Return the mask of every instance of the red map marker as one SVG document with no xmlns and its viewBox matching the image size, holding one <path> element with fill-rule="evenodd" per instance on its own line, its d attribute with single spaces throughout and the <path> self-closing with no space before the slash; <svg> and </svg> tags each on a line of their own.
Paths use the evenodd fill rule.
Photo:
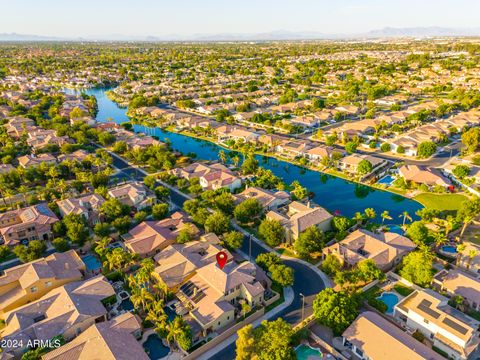
<svg viewBox="0 0 480 360">
<path fill-rule="evenodd" d="M 222 251 L 221 251 L 217 253 L 216 258 L 218 264 L 221 270 L 222 269 L 223 269 L 227 261 L 227 256 L 226 252 Z"/>
</svg>

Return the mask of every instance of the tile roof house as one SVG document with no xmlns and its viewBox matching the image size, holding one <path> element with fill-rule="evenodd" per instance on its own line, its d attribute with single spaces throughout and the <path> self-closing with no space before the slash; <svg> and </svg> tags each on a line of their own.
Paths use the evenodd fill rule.
<svg viewBox="0 0 480 360">
<path fill-rule="evenodd" d="M 19 265 L 5 270 L 4 273 L 0 278 L 0 315 L 32 301 L 36 300 L 46 294 L 50 290 L 70 282 L 77 281 L 82 279 L 86 269 L 85 265 L 81 259 L 73 249 L 63 253 L 55 253 L 47 257 L 38 259 L 31 262 Z"/>
<path fill-rule="evenodd" d="M 22 242 L 28 242 L 32 240 L 48 240 L 52 238 L 51 225 L 59 220 L 57 216 L 50 209 L 46 203 L 42 203 L 25 208 L 10 211 L 0 214 L 0 232 L 1 238 L 5 243 L 7 245 L 14 246 Z"/>
<path fill-rule="evenodd" d="M 199 178 L 202 188 L 216 190 L 220 188 L 226 188 L 232 191 L 240 187 L 243 181 L 237 176 L 227 167 L 219 163 L 215 163 L 210 165 L 198 163 L 194 163 L 182 168 L 176 168 L 171 170 L 170 173 L 178 177 L 189 180 L 193 178 Z"/>
<path fill-rule="evenodd" d="M 140 210 L 146 207 L 151 206 L 157 202 L 157 199 L 154 193 L 152 192 L 143 184 L 140 182 L 136 181 L 116 186 L 116 187 L 109 189 L 108 194 L 110 197 L 118 199 L 122 203 Z"/>
<path fill-rule="evenodd" d="M 405 332 L 395 325 L 374 312 L 366 311 L 358 316 L 355 320 L 342 334 L 343 340 L 343 345 L 349 347 L 354 355 L 360 359 L 383 360 L 440 360 L 444 359 L 443 357 Z"/>
<path fill-rule="evenodd" d="M 150 360 L 141 344 L 136 340 L 137 334 L 141 332 L 141 321 L 137 315 L 127 312 L 107 322 L 98 323 L 92 325 L 70 342 L 58 348 L 53 350 L 42 356 L 42 360 L 84 360 L 91 359 L 114 360 Z"/>
<path fill-rule="evenodd" d="M 232 261 L 227 263 L 222 270 L 215 261 L 196 270 L 196 274 L 181 286 L 177 295 L 190 311 L 190 314 L 202 328 L 204 333 L 209 333 L 223 328 L 235 322 L 235 308 L 241 301 L 245 301 L 252 307 L 263 303 L 265 288 L 269 286 L 269 281 L 264 272 L 253 263 L 245 262 L 238 264 Z"/>
<path fill-rule="evenodd" d="M 275 191 L 275 192 L 257 187 L 247 187 L 244 191 L 236 195 L 234 195 L 235 199 L 235 203 L 239 204 L 244 201 L 251 198 L 255 198 L 262 206 L 266 211 L 275 210 L 282 206 L 287 205 L 290 201 L 290 196 L 287 192 L 283 191 Z"/>
<path fill-rule="evenodd" d="M 434 169 L 424 167 L 416 165 L 404 165 L 399 168 L 399 175 L 405 179 L 405 181 L 409 181 L 413 182 L 417 184 L 424 184 L 430 187 L 438 185 L 440 186 L 447 187 L 451 185 L 451 181 L 447 178 L 441 174 L 441 172 Z"/>
<path fill-rule="evenodd" d="M 429 289 L 423 290 L 416 290 L 395 305 L 394 312 L 394 317 L 404 324 L 409 329 L 419 331 L 432 341 L 434 346 L 447 353 L 450 358 L 466 360 L 478 347 L 480 340 L 478 331 L 480 322 L 472 318 L 448 305 L 448 298 L 444 297 Z"/>
<path fill-rule="evenodd" d="M 188 216 L 180 212 L 176 212 L 168 218 L 158 221 L 144 221 L 132 229 L 126 234 L 121 236 L 125 242 L 125 247 L 130 251 L 143 257 L 149 257 L 164 249 L 168 246 L 173 244 L 182 229 L 189 227 L 194 235 L 198 235 L 200 230 L 191 222 Z"/>
<path fill-rule="evenodd" d="M 154 259 L 156 264 L 155 273 L 158 278 L 171 289 L 177 289 L 179 285 L 187 280 L 194 275 L 197 269 L 216 261 L 216 254 L 223 249 L 220 243 L 220 239 L 213 233 L 208 233 L 201 237 L 199 241 L 193 241 L 183 244 L 175 244 L 170 245 L 155 255 Z M 226 250 L 229 261 L 234 257 Z"/>
<path fill-rule="evenodd" d="M 330 230 L 333 217 L 330 213 L 323 208 L 318 206 L 312 206 L 309 204 L 306 205 L 297 201 L 292 201 L 287 207 L 274 211 L 269 211 L 265 217 L 278 220 L 285 228 L 287 241 L 295 241 L 301 233 L 311 226 L 315 226 L 324 232 Z"/>
<path fill-rule="evenodd" d="M 440 291 L 447 292 L 450 296 L 454 296 L 458 295 L 462 297 L 468 306 L 473 310 L 480 311 L 480 279 L 473 276 L 458 269 L 445 270 L 445 269 L 434 275 L 433 284 L 437 286 Z"/>
<path fill-rule="evenodd" d="M 474 243 L 468 242 L 464 242 L 465 250 L 458 254 L 457 261 L 457 265 L 463 269 L 473 274 L 478 275 L 480 274 L 480 246 Z"/>
<path fill-rule="evenodd" d="M 350 234 L 341 241 L 323 249 L 323 257 L 332 254 L 339 258 L 345 265 L 352 266 L 363 260 L 372 259 L 381 270 L 387 270 L 399 263 L 404 256 L 416 248 L 416 246 L 412 241 L 405 237 L 395 233 L 389 232 L 378 234 L 362 229 L 358 229 Z"/>
<path fill-rule="evenodd" d="M 219 142 L 225 142 L 229 140 L 234 140 L 236 141 L 240 140 L 246 143 L 249 142 L 256 142 L 259 136 L 259 134 L 240 127 L 227 125 L 224 125 L 217 128 L 216 132 Z"/>
<path fill-rule="evenodd" d="M 361 161 L 366 160 L 372 164 L 373 168 L 372 173 L 381 167 L 388 163 L 383 159 L 368 155 L 352 154 L 339 160 L 338 165 L 341 170 L 346 171 L 353 174 L 357 174 L 358 169 L 358 165 L 359 165 Z"/>
<path fill-rule="evenodd" d="M 73 198 L 57 201 L 58 208 L 61 216 L 63 217 L 70 214 L 76 214 L 82 216 L 90 225 L 95 224 L 100 221 L 99 216 L 100 207 L 106 200 L 99 194 L 94 193 L 75 198 Z"/>
<path fill-rule="evenodd" d="M 37 166 L 43 163 L 52 164 L 56 164 L 57 160 L 54 155 L 43 153 L 45 154 L 39 154 L 38 156 L 34 155 L 25 155 L 17 158 L 18 162 L 21 167 L 26 168 L 32 166 Z"/>
<path fill-rule="evenodd" d="M 51 290 L 39 299 L 4 314 L 4 318 L 6 325 L 2 333 L 3 340 L 15 340 L 24 344 L 24 348 L 18 347 L 5 348 L 2 350 L 18 355 L 25 351 L 29 340 L 49 340 L 56 336 L 61 334 L 67 342 L 77 336 L 93 324 L 106 320 L 107 312 L 101 301 L 115 294 L 113 287 L 102 275 L 85 281 L 73 282 Z"/>
</svg>

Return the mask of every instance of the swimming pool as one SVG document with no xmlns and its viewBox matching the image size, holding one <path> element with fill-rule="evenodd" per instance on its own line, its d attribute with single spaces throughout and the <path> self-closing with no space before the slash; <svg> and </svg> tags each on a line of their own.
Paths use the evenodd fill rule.
<svg viewBox="0 0 480 360">
<path fill-rule="evenodd" d="M 383 292 L 377 299 L 382 301 L 383 302 L 387 305 L 387 309 L 386 313 L 389 314 L 393 314 L 394 308 L 394 307 L 399 301 L 399 299 L 397 295 L 393 293 L 389 292 Z"/>
<path fill-rule="evenodd" d="M 452 254 L 456 254 L 457 253 L 457 249 L 456 246 L 448 245 L 444 245 L 446 246 L 442 246 L 441 250 L 444 252 Z"/>
<path fill-rule="evenodd" d="M 157 334 L 153 334 L 148 337 L 146 341 L 143 345 L 148 355 L 151 360 L 157 360 L 167 356 L 170 352 L 170 349 L 163 344 L 161 339 L 159 338 Z"/>
<path fill-rule="evenodd" d="M 404 233 L 404 231 L 401 226 L 392 224 L 387 224 L 389 225 L 385 225 L 389 230 L 389 232 L 395 233 L 401 235 L 405 234 Z"/>
<path fill-rule="evenodd" d="M 323 354 L 318 350 L 306 345 L 302 344 L 298 346 L 297 346 L 295 350 L 296 355 L 298 360 L 310 360 L 323 359 Z"/>
<path fill-rule="evenodd" d="M 130 299 L 124 299 L 120 304 L 120 308 L 126 311 L 130 311 L 134 309 L 134 306 Z"/>
<path fill-rule="evenodd" d="M 389 175 L 384 176 L 384 177 L 377 181 L 377 184 L 381 184 L 389 186 L 396 180 L 391 176 Z"/>
<path fill-rule="evenodd" d="M 102 264 L 101 263 L 95 256 L 91 255 L 87 255 L 82 257 L 82 261 L 85 263 L 87 270 L 92 271 L 97 271 L 102 268 Z"/>
</svg>

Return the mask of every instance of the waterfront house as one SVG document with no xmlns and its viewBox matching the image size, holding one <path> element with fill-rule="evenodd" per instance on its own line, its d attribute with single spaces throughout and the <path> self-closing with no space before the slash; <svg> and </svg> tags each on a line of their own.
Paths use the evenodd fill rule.
<svg viewBox="0 0 480 360">
<path fill-rule="evenodd" d="M 85 274 L 86 268 L 83 262 L 73 249 L 63 253 L 55 253 L 44 258 L 42 258 L 6 269 L 0 279 L 0 315 L 38 299 L 44 295 L 49 291 L 70 282 L 81 280 Z"/>
<path fill-rule="evenodd" d="M 225 143 L 229 140 L 240 141 L 245 142 L 243 143 L 251 142 L 255 143 L 260 135 L 256 133 L 251 131 L 250 131 L 245 128 L 236 126 L 226 125 L 221 125 L 216 130 L 217 137 L 219 142 Z"/>
<path fill-rule="evenodd" d="M 343 345 L 351 351 L 355 355 L 354 359 L 371 360 L 443 360 L 443 357 L 392 323 L 376 313 L 370 311 L 366 311 L 359 315 L 349 327 L 343 332 L 342 337 Z"/>
<path fill-rule="evenodd" d="M 137 254 L 143 258 L 152 256 L 174 243 L 181 230 L 189 228 L 193 237 L 199 234 L 199 230 L 190 220 L 188 216 L 180 212 L 176 212 L 168 218 L 158 221 L 145 221 L 141 223 L 122 236 L 125 242 L 125 247 L 132 253 Z"/>
<path fill-rule="evenodd" d="M 143 184 L 137 181 L 134 181 L 116 186 L 116 187 L 109 189 L 108 194 L 110 197 L 118 199 L 121 203 L 129 206 L 133 207 L 138 210 L 141 210 L 147 207 L 151 206 L 157 202 L 157 199 L 154 193 Z"/>
<path fill-rule="evenodd" d="M 53 236 L 52 235 L 51 227 L 55 222 L 59 221 L 58 217 L 49 208 L 46 203 L 39 204 L 24 208 L 10 211 L 0 214 L 0 229 L 1 239 L 6 245 L 13 246 L 23 243 L 27 243 L 32 240 L 51 240 Z"/>
<path fill-rule="evenodd" d="M 352 154 L 346 156 L 338 161 L 338 165 L 339 169 L 346 172 L 356 175 L 358 172 L 358 165 L 364 160 L 365 160 L 371 163 L 373 168 L 371 173 L 373 173 L 389 163 L 384 159 L 372 156 L 370 155 Z"/>
<path fill-rule="evenodd" d="M 141 335 L 142 328 L 141 321 L 138 315 L 127 312 L 107 322 L 97 323 L 92 325 L 77 337 L 68 343 L 47 353 L 42 356 L 42 360 L 76 360 L 91 359 L 114 360 L 132 359 L 139 360 L 148 360 L 150 359 L 142 346 L 137 340 Z"/>
<path fill-rule="evenodd" d="M 234 196 L 235 196 L 235 203 L 238 204 L 248 199 L 254 198 L 261 204 L 265 211 L 276 210 L 281 207 L 288 204 L 290 201 L 290 196 L 287 192 L 283 191 L 272 191 L 264 189 L 257 187 L 247 187 L 244 191 Z"/>
<path fill-rule="evenodd" d="M 468 242 L 464 242 L 463 245 L 465 245 L 465 249 L 457 255 L 457 265 L 463 269 L 473 274 L 478 275 L 480 274 L 480 246 L 474 243 Z"/>
<path fill-rule="evenodd" d="M 333 216 L 323 208 L 315 205 L 301 203 L 297 201 L 293 201 L 285 207 L 270 211 L 265 215 L 269 219 L 274 219 L 279 221 L 285 227 L 286 233 L 286 238 L 287 242 L 292 242 L 296 240 L 301 233 L 311 226 L 315 226 L 321 231 L 325 232 L 331 229 L 331 223 Z"/>
<path fill-rule="evenodd" d="M 419 331 L 428 339 L 433 342 L 433 345 L 447 354 L 450 358 L 465 360 L 476 350 L 480 342 L 478 329 L 479 329 L 480 322 L 470 317 L 448 305 L 448 298 L 444 297 L 429 289 L 423 290 L 416 290 L 396 304 L 394 310 L 394 317 L 412 331 Z"/>
<path fill-rule="evenodd" d="M 379 234 L 363 229 L 358 229 L 351 233 L 344 239 L 328 247 L 324 248 L 322 252 L 324 257 L 331 254 L 337 257 L 346 266 L 351 267 L 363 260 L 370 259 L 374 261 L 378 268 L 384 271 L 388 270 L 400 263 L 401 259 L 410 252 L 414 250 L 416 246 L 412 241 L 405 237 L 396 233 L 388 232 Z"/>
<path fill-rule="evenodd" d="M 56 336 L 61 335 L 67 341 L 71 340 L 77 336 L 93 324 L 107 320 L 107 311 L 102 303 L 103 300 L 115 295 L 115 291 L 103 275 L 84 281 L 72 282 L 51 290 L 39 299 L 8 312 L 3 315 L 5 326 L 2 333 L 3 340 L 12 340 L 11 344 L 23 343 L 23 347 L 4 347 L 3 350 L 16 356 L 20 356 L 27 348 L 28 341 L 37 340 L 50 340 Z"/>
<path fill-rule="evenodd" d="M 425 167 L 416 165 L 404 165 L 399 168 L 399 175 L 404 178 L 404 180 L 408 182 L 412 182 L 416 184 L 424 184 L 430 187 L 438 186 L 447 187 L 451 186 L 451 182 L 447 177 L 443 176 L 441 172 L 435 169 Z"/>
<path fill-rule="evenodd" d="M 100 207 L 106 200 L 99 194 L 94 193 L 75 198 L 73 198 L 57 201 L 57 205 L 61 216 L 63 217 L 70 214 L 76 214 L 82 216 L 90 225 L 94 225 L 100 221 L 99 213 Z"/>
</svg>

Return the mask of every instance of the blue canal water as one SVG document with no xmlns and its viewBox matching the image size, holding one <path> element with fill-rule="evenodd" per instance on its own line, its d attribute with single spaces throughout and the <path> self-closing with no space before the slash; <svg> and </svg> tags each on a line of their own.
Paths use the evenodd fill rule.
<svg viewBox="0 0 480 360">
<path fill-rule="evenodd" d="M 377 220 L 381 222 L 380 215 L 384 210 L 389 211 L 393 223 L 398 224 L 402 223 L 401 215 L 404 211 L 408 212 L 413 219 L 417 219 L 415 212 L 423 207 L 417 202 L 392 193 L 375 189 L 371 187 L 347 181 L 343 179 L 300 167 L 277 159 L 256 155 L 262 167 L 269 169 L 276 175 L 280 177 L 288 184 L 296 180 L 314 194 L 313 201 L 331 211 L 342 215 L 351 217 L 357 212 L 362 212 L 367 208 L 374 208 L 377 214 Z M 226 153 L 230 152 L 213 143 L 179 134 L 166 131 L 159 128 L 149 128 L 139 125 L 135 125 L 133 130 L 158 137 L 162 141 L 168 139 L 171 143 L 173 148 L 185 154 L 195 153 L 199 160 L 218 160 L 218 152 L 223 149 Z M 120 123 L 129 121 L 125 109 L 120 107 L 105 95 L 105 89 L 97 88 L 85 90 L 87 94 L 96 96 L 99 110 L 97 117 L 98 121 L 113 121 Z"/>
</svg>

